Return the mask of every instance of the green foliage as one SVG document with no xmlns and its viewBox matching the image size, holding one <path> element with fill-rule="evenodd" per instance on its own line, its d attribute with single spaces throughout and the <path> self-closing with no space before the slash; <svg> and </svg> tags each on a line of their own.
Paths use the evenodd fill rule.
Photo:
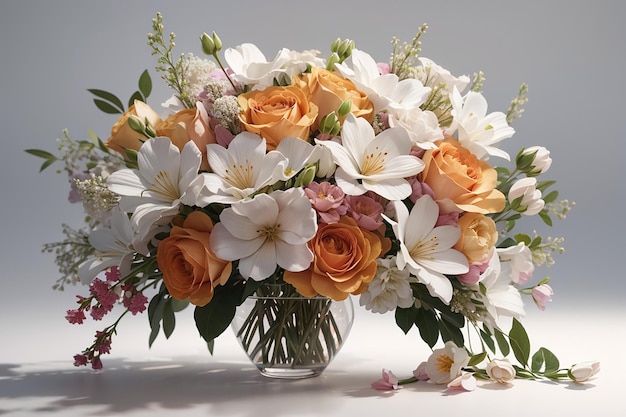
<svg viewBox="0 0 626 417">
<path fill-rule="evenodd" d="M 187 300 L 179 300 L 170 296 L 164 284 L 165 283 L 161 283 L 160 290 L 151 300 L 148 306 L 148 318 L 151 330 L 148 344 L 151 348 L 162 327 L 165 338 L 169 338 L 173 333 L 176 324 L 175 313 L 181 311 L 187 307 L 189 303 Z"/>
<path fill-rule="evenodd" d="M 509 333 L 510 344 L 514 354 L 519 363 L 525 367 L 527 366 L 530 355 L 530 343 L 528 335 L 522 324 L 517 319 L 513 318 L 512 327 Z"/>
<path fill-rule="evenodd" d="M 210 343 L 228 328 L 235 314 L 237 307 L 242 303 L 245 286 L 241 281 L 234 281 L 230 280 L 223 286 L 217 286 L 214 291 L 214 295 L 211 301 L 203 307 L 197 306 L 194 311 L 194 317 L 197 329 L 201 337 L 208 343 Z"/>
<path fill-rule="evenodd" d="M 455 342 L 459 346 L 463 346 L 464 340 L 461 330 L 465 325 L 465 316 L 460 313 L 452 311 L 450 306 L 442 302 L 439 298 L 431 296 L 425 286 L 421 284 L 412 284 L 414 295 L 419 301 L 420 307 L 413 306 L 408 308 L 396 308 L 395 315 L 396 323 L 406 334 L 414 325 L 418 328 L 421 338 L 432 348 L 441 337 L 442 342 L 451 341 Z"/>
<path fill-rule="evenodd" d="M 114 94 L 104 90 L 98 89 L 88 89 L 88 91 L 95 96 L 94 101 L 95 105 L 103 112 L 109 114 L 121 114 L 125 112 L 125 108 L 121 100 Z M 138 85 L 138 90 L 132 93 L 128 101 L 128 107 L 132 106 L 135 100 L 146 102 L 152 90 L 152 83 L 151 78 L 147 70 L 144 70 L 139 78 Z"/>
<path fill-rule="evenodd" d="M 37 157 L 44 159 L 44 161 L 39 170 L 40 173 L 55 162 L 59 160 L 56 156 L 47 151 L 36 149 L 26 149 L 25 152 Z"/>
</svg>

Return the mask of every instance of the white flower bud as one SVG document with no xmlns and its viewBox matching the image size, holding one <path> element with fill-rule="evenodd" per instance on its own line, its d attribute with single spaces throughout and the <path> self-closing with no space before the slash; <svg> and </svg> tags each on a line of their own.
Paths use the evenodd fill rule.
<svg viewBox="0 0 626 417">
<path fill-rule="evenodd" d="M 576 364 L 570 369 L 568 373 L 571 379 L 577 382 L 583 382 L 588 380 L 598 373 L 600 370 L 600 361 L 589 361 Z"/>
<path fill-rule="evenodd" d="M 489 377 L 499 383 L 504 384 L 509 383 L 515 378 L 516 372 L 514 368 L 508 359 L 495 359 L 487 364 L 486 371 Z"/>
<path fill-rule="evenodd" d="M 534 215 L 540 212 L 544 208 L 545 202 L 541 199 L 542 195 L 541 191 L 536 189 L 537 180 L 533 177 L 528 177 L 519 180 L 512 186 L 508 194 L 509 200 L 514 210 L 526 215 Z M 522 198 L 518 203 L 514 201 L 519 198 Z"/>
<path fill-rule="evenodd" d="M 531 154 L 535 153 L 532 163 L 533 170 L 530 172 L 534 175 L 538 175 L 546 172 L 549 168 L 551 166 L 552 160 L 550 157 L 550 151 L 544 147 L 540 146 L 535 146 L 527 148 L 524 152 L 524 154 Z"/>
</svg>

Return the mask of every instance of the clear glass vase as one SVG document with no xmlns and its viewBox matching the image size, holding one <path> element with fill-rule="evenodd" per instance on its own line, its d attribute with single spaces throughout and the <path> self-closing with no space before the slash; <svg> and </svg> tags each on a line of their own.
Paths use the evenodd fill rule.
<svg viewBox="0 0 626 417">
<path fill-rule="evenodd" d="M 294 379 L 313 377 L 320 375 L 340 350 L 351 329 L 354 318 L 354 311 L 351 297 L 339 302 L 322 296 L 310 298 L 300 296 L 289 284 L 279 286 L 265 286 L 257 290 L 256 294 L 248 298 L 237 310 L 231 326 L 241 346 L 262 375 L 273 378 Z"/>
</svg>

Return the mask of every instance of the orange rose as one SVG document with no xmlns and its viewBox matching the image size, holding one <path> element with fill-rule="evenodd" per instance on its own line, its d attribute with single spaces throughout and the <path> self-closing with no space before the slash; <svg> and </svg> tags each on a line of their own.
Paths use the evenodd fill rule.
<svg viewBox="0 0 626 417">
<path fill-rule="evenodd" d="M 486 161 L 480 160 L 467 149 L 462 146 L 453 138 L 449 137 L 437 142 L 438 149 L 426 151 L 422 159 L 425 164 L 425 168 L 421 174 L 421 180 L 429 186 L 435 194 L 435 198 L 445 212 L 459 211 L 474 212 L 483 214 L 500 212 L 505 206 L 505 196 L 495 188 L 497 183 L 497 172 Z"/>
<path fill-rule="evenodd" d="M 498 239 L 498 232 L 494 221 L 490 218 L 482 214 L 476 213 L 466 213 L 459 218 L 458 225 L 461 230 L 461 235 L 454 248 L 463 253 L 471 264 L 481 264 L 488 260 L 492 250 Z"/>
<path fill-rule="evenodd" d="M 170 138 L 173 144 L 182 151 L 186 143 L 190 140 L 194 141 L 200 151 L 201 151 L 203 158 L 201 169 L 208 170 L 207 151 L 207 144 L 216 143 L 215 135 L 210 126 L 210 122 L 208 114 L 202 104 L 198 104 L 195 109 L 185 109 L 177 112 L 158 124 L 155 129 L 157 136 L 164 136 Z"/>
<path fill-rule="evenodd" d="M 163 280 L 171 296 L 177 299 L 189 299 L 192 304 L 199 306 L 203 306 L 209 303 L 213 297 L 214 287 L 218 284 L 225 284 L 229 278 L 232 268 L 232 264 L 216 257 L 209 246 L 210 235 L 213 229 L 213 224 L 209 216 L 199 211 L 193 211 L 184 221 L 182 226 L 173 226 L 169 236 L 159 243 L 157 254 L 157 263 L 163 274 Z"/>
<path fill-rule="evenodd" d="M 305 74 L 302 80 L 308 84 L 311 94 L 311 102 L 315 103 L 319 108 L 319 115 L 313 127 L 314 131 L 317 128 L 320 118 L 338 109 L 341 104 L 347 99 L 351 99 L 351 112 L 357 117 L 362 117 L 371 122 L 374 116 L 374 110 L 373 105 L 369 99 L 363 92 L 359 91 L 352 81 L 348 80 L 333 72 L 317 67 L 313 67 L 310 74 Z"/>
<path fill-rule="evenodd" d="M 383 252 L 383 246 L 389 247 L 378 234 L 361 229 L 353 219 L 343 215 L 338 223 L 326 224 L 320 224 L 316 236 L 307 244 L 314 254 L 314 259 L 308 270 L 300 272 L 284 272 L 284 280 L 294 286 L 299 293 L 307 297 L 312 297 L 320 294 L 336 300 L 343 300 L 350 294 L 359 294 L 365 291 L 377 272 L 377 259 Z"/>
<path fill-rule="evenodd" d="M 147 137 L 133 130 L 128 123 L 129 116 L 136 116 L 143 122 L 148 122 L 153 127 L 162 121 L 157 113 L 147 104 L 139 100 L 135 100 L 133 105 L 130 106 L 127 111 L 122 114 L 112 128 L 111 135 L 105 143 L 106 146 L 124 155 L 126 149 L 137 151 L 141 146 Z"/>
<path fill-rule="evenodd" d="M 307 88 L 302 88 L 298 86 L 273 86 L 262 90 L 255 90 L 242 94 L 238 98 L 238 102 L 242 110 L 239 116 L 245 130 L 262 136 L 266 140 L 267 150 L 274 150 L 280 141 L 286 137 L 297 137 L 308 141 L 312 125 L 318 116 L 318 106 L 309 102 L 310 96 Z"/>
</svg>

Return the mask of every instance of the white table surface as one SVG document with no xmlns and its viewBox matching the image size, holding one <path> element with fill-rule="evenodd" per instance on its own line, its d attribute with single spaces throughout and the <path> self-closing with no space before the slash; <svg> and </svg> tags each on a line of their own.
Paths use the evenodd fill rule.
<svg viewBox="0 0 626 417">
<path fill-rule="evenodd" d="M 261 376 L 247 361 L 230 330 L 217 339 L 215 356 L 209 356 L 195 330 L 190 311 L 180 315 L 174 335 L 167 341 L 161 335 L 151 349 L 147 348 L 147 317 L 133 317 L 124 322 L 113 342 L 112 354 L 103 356 L 105 369 L 100 372 L 72 366 L 72 356 L 91 343 L 91 334 L 104 324 L 72 326 L 53 316 L 33 322 L 28 315 L 11 318 L 4 315 L 0 349 L 0 414 L 4 417 L 31 416 L 221 416 L 372 416 L 389 414 L 430 416 L 451 415 L 476 416 L 626 416 L 626 405 L 623 390 L 626 371 L 624 352 L 625 308 L 611 307 L 604 311 L 587 311 L 580 308 L 562 308 L 539 312 L 528 306 L 528 316 L 524 323 L 530 335 L 533 351 L 542 345 L 556 353 L 563 365 L 586 360 L 600 360 L 603 368 L 597 378 L 586 384 L 516 381 L 511 388 L 482 381 L 474 392 L 448 393 L 444 387 L 423 382 L 404 386 L 401 390 L 390 393 L 373 390 L 369 383 L 379 378 L 382 368 L 389 368 L 400 377 L 408 377 L 419 362 L 426 359 L 430 351 L 414 329 L 406 336 L 395 326 L 392 315 L 374 315 L 358 307 L 356 319 L 349 338 L 340 354 L 321 377 L 295 381 L 273 380 Z"/>
</svg>

